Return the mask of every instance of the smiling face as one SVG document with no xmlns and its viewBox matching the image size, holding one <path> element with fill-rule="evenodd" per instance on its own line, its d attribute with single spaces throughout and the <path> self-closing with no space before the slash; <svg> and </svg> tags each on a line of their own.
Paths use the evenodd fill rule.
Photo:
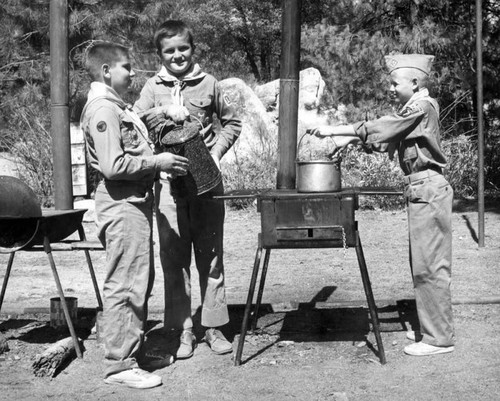
<svg viewBox="0 0 500 401">
<path fill-rule="evenodd" d="M 393 71 L 390 75 L 390 96 L 393 101 L 398 104 L 403 105 L 407 103 L 414 93 L 418 91 L 418 80 L 415 76 L 411 74 L 411 70 L 402 68 Z"/>
<path fill-rule="evenodd" d="M 132 78 L 136 75 L 131 66 L 130 59 L 124 56 L 119 58 L 110 66 L 104 65 L 105 71 L 105 76 L 108 80 L 108 85 L 112 87 L 118 94 L 123 95 L 127 90 L 131 83 Z"/>
<path fill-rule="evenodd" d="M 180 34 L 167 38 L 163 38 L 160 43 L 160 49 L 159 53 L 162 63 L 171 74 L 177 77 L 180 77 L 189 71 L 193 63 L 192 59 L 194 50 L 187 34 Z"/>
</svg>

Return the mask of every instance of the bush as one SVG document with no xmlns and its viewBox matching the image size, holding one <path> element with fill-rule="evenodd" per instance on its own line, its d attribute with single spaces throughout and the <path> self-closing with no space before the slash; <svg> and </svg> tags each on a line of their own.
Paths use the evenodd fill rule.
<svg viewBox="0 0 500 401">
<path fill-rule="evenodd" d="M 403 190 L 402 181 L 403 174 L 398 164 L 397 160 L 390 160 L 387 154 L 379 153 L 367 153 L 356 147 L 351 147 L 346 150 L 342 164 L 342 183 L 343 187 L 389 187 Z M 373 209 L 377 208 L 386 209 L 396 209 L 404 206 L 404 201 L 402 196 L 384 196 L 360 197 L 360 208 L 365 209 Z"/>
<path fill-rule="evenodd" d="M 273 139 L 272 140 L 262 141 L 260 149 L 254 149 L 245 157 L 238 157 L 237 155 L 232 163 L 224 165 L 223 172 L 225 187 L 225 191 L 236 190 L 246 190 L 276 188 L 277 162 L 277 141 Z M 253 198 L 238 200 L 230 200 L 227 205 L 233 208 L 240 209 L 245 208 L 253 204 Z"/>
<path fill-rule="evenodd" d="M 51 135 L 47 127 L 50 127 L 50 117 L 48 100 L 42 95 L 36 86 L 27 86 L 20 97 L 14 100 L 15 104 L 10 106 L 10 134 L 0 136 L 0 148 L 7 149 L 17 162 L 20 177 L 37 195 L 43 208 L 53 206 L 53 179 L 52 146 Z"/>
<path fill-rule="evenodd" d="M 473 196 L 477 194 L 478 160 L 477 147 L 468 136 L 462 134 L 458 136 L 447 139 L 442 142 L 443 151 L 447 159 L 447 167 L 445 171 L 445 176 L 453 188 L 454 192 L 456 198 L 461 198 Z"/>
</svg>

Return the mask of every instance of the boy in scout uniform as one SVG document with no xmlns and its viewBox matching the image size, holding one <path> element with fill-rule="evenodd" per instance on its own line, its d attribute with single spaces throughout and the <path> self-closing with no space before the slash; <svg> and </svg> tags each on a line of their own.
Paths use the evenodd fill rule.
<svg viewBox="0 0 500 401">
<path fill-rule="evenodd" d="M 161 377 L 139 368 L 138 362 L 144 337 L 144 328 L 147 317 L 147 302 L 152 289 L 154 275 L 152 237 L 153 182 L 158 172 L 167 172 L 173 175 L 184 175 L 188 166 L 186 158 L 169 154 L 154 155 L 147 138 L 147 130 L 139 118 L 121 98 L 135 74 L 131 66 L 127 48 L 109 42 L 97 42 L 86 52 L 86 68 L 93 80 L 81 119 L 81 125 L 85 135 L 87 152 L 91 166 L 101 174 L 102 178 L 96 190 L 95 198 L 96 220 L 98 236 L 106 251 L 107 269 L 103 290 L 103 316 L 105 356 L 106 361 L 105 382 L 109 384 L 118 384 L 136 388 L 149 388 L 161 385 Z"/>
<path fill-rule="evenodd" d="M 404 173 L 405 197 L 407 206 L 410 250 L 410 266 L 412 271 L 420 329 L 420 333 L 408 332 L 407 338 L 416 342 L 403 348 L 406 354 L 416 356 L 440 354 L 454 351 L 454 331 L 450 289 L 451 275 L 452 242 L 451 221 L 453 190 L 443 175 L 446 162 L 440 144 L 439 109 L 437 102 L 430 96 L 426 87 L 434 56 L 416 54 L 387 56 L 385 59 L 391 82 L 390 91 L 391 97 L 399 106 L 398 112 L 372 121 L 365 121 L 343 126 L 323 126 L 313 129 L 314 134 L 321 136 L 333 135 L 338 146 L 361 142 L 379 152 L 398 150 L 399 163 Z"/>
<path fill-rule="evenodd" d="M 165 279 L 165 302 L 164 327 L 166 334 L 178 343 L 175 353 L 176 359 L 186 359 L 192 356 L 197 343 L 194 331 L 191 304 L 191 257 L 193 249 L 198 272 L 202 303 L 201 325 L 205 327 L 204 340 L 215 354 L 232 353 L 232 345 L 224 336 L 222 327 L 230 322 L 225 291 L 225 276 L 223 260 L 223 227 L 225 211 L 223 202 L 213 197 L 224 193 L 222 181 L 205 193 L 199 194 L 190 187 L 178 187 L 172 177 L 163 177 L 155 183 L 155 212 L 158 228 L 161 263 Z M 170 20 L 160 25 L 155 33 L 154 40 L 162 66 L 159 72 L 147 81 L 133 107 L 144 118 L 156 142 L 161 138 L 155 135 L 159 126 L 172 123 L 161 112 L 155 114 L 152 109 L 160 110 L 166 109 L 179 120 L 188 119 L 199 124 L 199 135 L 218 168 L 220 168 L 220 160 L 237 139 L 243 126 L 233 106 L 222 90 L 216 78 L 202 70 L 194 60 L 195 47 L 192 32 L 182 21 Z M 219 132 L 214 131 L 214 113 L 220 122 L 221 128 Z M 192 166 L 200 160 L 191 160 Z"/>
</svg>

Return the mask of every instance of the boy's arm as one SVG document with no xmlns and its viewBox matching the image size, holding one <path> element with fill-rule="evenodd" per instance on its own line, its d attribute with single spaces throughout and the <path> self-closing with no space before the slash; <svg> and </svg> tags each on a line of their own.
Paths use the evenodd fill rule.
<svg viewBox="0 0 500 401">
<path fill-rule="evenodd" d="M 381 152 L 387 151 L 390 143 L 398 143 L 413 132 L 423 119 L 425 114 L 424 110 L 416 109 L 403 114 L 396 114 L 384 116 L 376 120 L 358 122 L 351 125 L 331 126 L 321 126 L 311 130 L 315 135 L 322 136 L 326 136 L 331 135 L 335 137 L 335 141 L 340 148 L 351 143 L 355 144 L 361 142 L 364 144 L 370 145 L 372 149 Z"/>
<path fill-rule="evenodd" d="M 335 126 L 323 125 L 310 130 L 311 134 L 318 136 L 334 136 L 334 141 L 337 147 L 342 148 L 350 144 L 357 144 L 361 142 L 361 140 L 356 133 L 352 125 L 343 125 Z"/>
<path fill-rule="evenodd" d="M 137 180 L 153 178 L 157 171 L 167 171 L 172 172 L 178 175 L 183 175 L 187 166 L 187 159 L 172 155 L 156 155 L 142 156 L 129 154 L 124 151 L 122 143 L 120 120 L 118 115 L 114 109 L 109 107 L 100 107 L 95 112 L 90 121 L 89 127 L 89 131 L 92 141 L 91 150 L 97 160 L 100 171 L 107 180 Z M 144 147 L 148 146 L 144 139 Z"/>
<path fill-rule="evenodd" d="M 223 92 L 218 83 L 215 86 L 215 109 L 222 126 L 221 132 L 219 133 L 217 141 L 214 145 L 211 150 L 212 155 L 219 160 L 223 157 L 223 156 L 235 142 L 239 136 L 242 128 L 242 123 L 241 119 L 237 117 L 236 111 L 227 96 Z"/>
</svg>

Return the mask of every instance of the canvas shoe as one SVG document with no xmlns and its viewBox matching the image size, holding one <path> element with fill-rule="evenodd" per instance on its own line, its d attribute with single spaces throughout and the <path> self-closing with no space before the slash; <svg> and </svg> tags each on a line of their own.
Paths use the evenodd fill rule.
<svg viewBox="0 0 500 401">
<path fill-rule="evenodd" d="M 411 330 L 410 330 L 406 332 L 406 338 L 409 340 L 418 342 L 422 340 L 422 336 L 420 332 Z"/>
<path fill-rule="evenodd" d="M 206 332 L 204 339 L 210 347 L 213 352 L 220 355 L 225 354 L 232 352 L 232 345 L 224 336 L 221 331 L 213 328 L 209 328 Z"/>
<path fill-rule="evenodd" d="M 189 331 L 183 330 L 183 331 L 180 337 L 180 344 L 178 349 L 176 353 L 176 359 L 185 359 L 190 358 L 193 354 L 197 344 L 195 335 Z"/>
<path fill-rule="evenodd" d="M 112 384 L 121 385 L 129 387 L 143 389 L 152 388 L 158 386 L 162 384 L 162 380 L 160 376 L 153 374 L 139 368 L 133 368 L 113 374 L 105 378 L 104 381 L 107 384 Z"/>
<path fill-rule="evenodd" d="M 416 342 L 405 347 L 404 348 L 404 352 L 409 355 L 414 356 L 427 356 L 445 353 L 449 353 L 454 351 L 454 346 L 443 347 L 439 347 L 428 344 L 421 342 Z"/>
</svg>

